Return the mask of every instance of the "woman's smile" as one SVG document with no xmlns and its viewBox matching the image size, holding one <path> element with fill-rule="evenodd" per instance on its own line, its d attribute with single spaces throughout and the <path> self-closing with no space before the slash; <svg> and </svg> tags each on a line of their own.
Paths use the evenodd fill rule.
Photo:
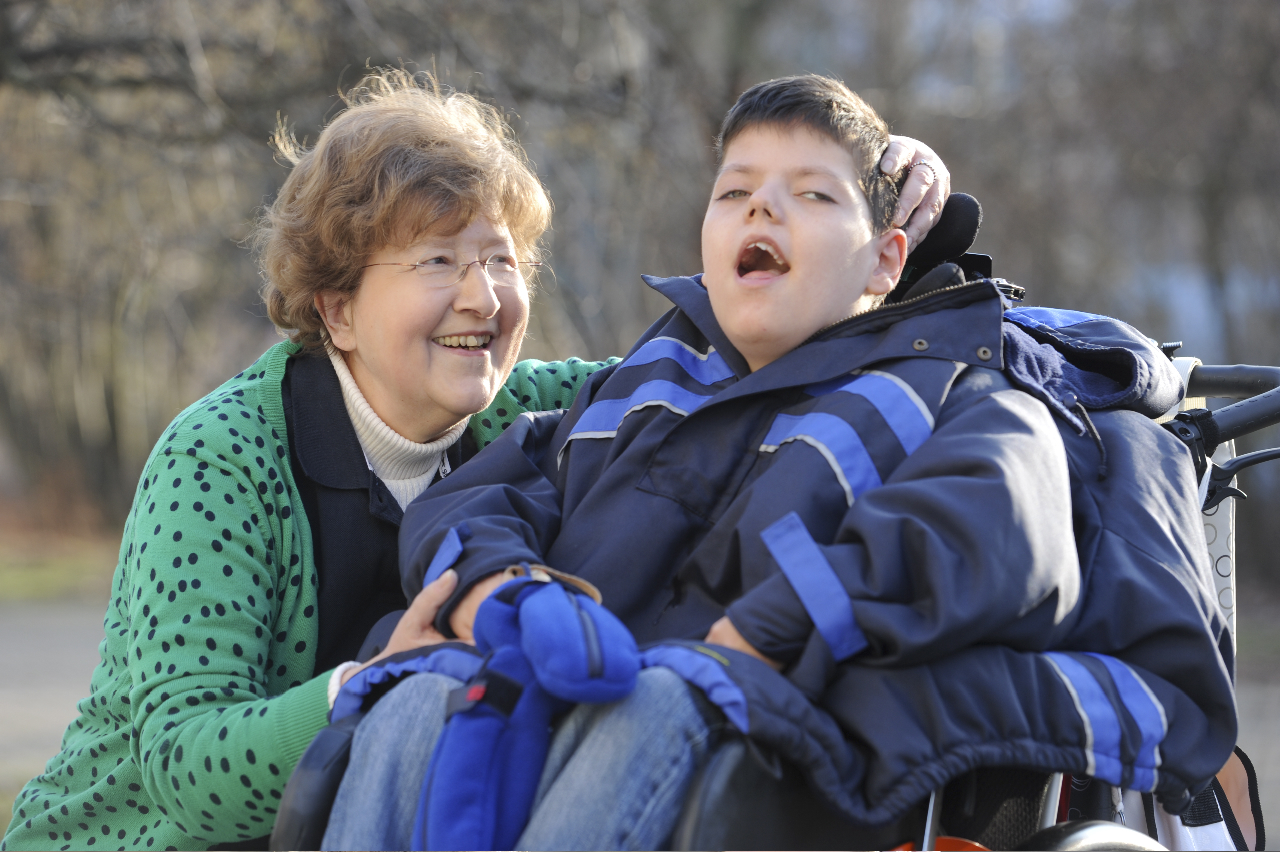
<svg viewBox="0 0 1280 852">
<path fill-rule="evenodd" d="M 424 258 L 439 256 L 454 264 L 515 251 L 509 229 L 481 217 L 454 235 L 428 234 L 404 248 L 385 248 L 370 255 L 357 292 L 339 305 L 324 308 L 333 344 L 341 350 L 355 380 L 372 408 L 394 431 L 415 442 L 428 441 L 490 404 L 515 364 L 528 320 L 529 306 L 527 287 L 521 278 L 516 284 L 497 284 L 481 264 L 462 267 L 460 278 L 448 286 L 433 286 L 412 268 Z"/>
</svg>

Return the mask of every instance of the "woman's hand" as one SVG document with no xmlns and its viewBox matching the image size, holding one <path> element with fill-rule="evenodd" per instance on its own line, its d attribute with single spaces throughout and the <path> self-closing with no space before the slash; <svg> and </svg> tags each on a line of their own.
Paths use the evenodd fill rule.
<svg viewBox="0 0 1280 852">
<path fill-rule="evenodd" d="M 708 643 L 723 646 L 752 656 L 762 661 L 774 669 L 780 671 L 782 664 L 762 654 L 745 640 L 727 616 L 723 616 L 713 624 L 704 641 Z"/>
<path fill-rule="evenodd" d="M 500 586 L 519 575 L 510 568 L 505 571 L 495 573 L 488 576 L 472 587 L 450 614 L 449 624 L 459 641 L 474 645 L 473 626 L 476 614 L 481 604 Z"/>
<path fill-rule="evenodd" d="M 908 243 L 908 251 L 913 250 L 935 224 L 950 193 L 950 174 L 939 156 L 925 144 L 907 137 L 891 136 L 891 141 L 880 162 L 881 171 L 891 175 L 908 166 L 912 167 L 899 196 L 899 204 L 893 218 L 894 227 L 904 228 Z"/>
<path fill-rule="evenodd" d="M 360 668 L 352 668 L 342 675 L 342 684 L 351 678 L 355 673 L 384 658 L 400 652 L 449 641 L 434 626 L 434 620 L 440 608 L 457 587 L 458 577 L 455 571 L 447 570 L 436 580 L 422 589 L 398 622 L 384 650 Z M 470 642 L 470 632 L 464 641 Z"/>
</svg>

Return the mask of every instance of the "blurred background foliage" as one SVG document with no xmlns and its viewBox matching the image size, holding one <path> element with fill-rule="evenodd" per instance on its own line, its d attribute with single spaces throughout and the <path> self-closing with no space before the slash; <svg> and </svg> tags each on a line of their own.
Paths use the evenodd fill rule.
<svg viewBox="0 0 1280 852">
<path fill-rule="evenodd" d="M 1280 364 L 1280 156 L 1280 4 L 1272 0 L 823 0 L 690 2 L 661 0 L 0 0 L 0 492 L 8 521 L 41 530 L 111 530 L 126 513 L 141 465 L 162 428 L 181 408 L 251 361 L 276 338 L 257 296 L 258 274 L 244 243 L 251 221 L 287 174 L 265 144 L 280 114 L 303 137 L 314 137 L 367 66 L 392 65 L 427 70 L 506 109 L 557 205 L 549 242 L 553 272 L 543 276 L 525 355 L 539 358 L 618 355 L 665 307 L 638 276 L 698 271 L 699 227 L 713 168 L 711 143 L 720 118 L 739 92 L 761 79 L 805 71 L 838 75 L 881 111 L 897 133 L 921 138 L 945 157 L 956 188 L 977 195 L 987 212 L 977 249 L 994 255 L 997 273 L 1028 288 L 1028 302 L 1117 315 L 1162 341 L 1180 339 L 1204 361 Z M 1280 502 L 1280 475 L 1264 468 L 1247 473 L 1241 545 L 1247 572 L 1280 583 L 1280 528 L 1268 519 Z"/>
</svg>

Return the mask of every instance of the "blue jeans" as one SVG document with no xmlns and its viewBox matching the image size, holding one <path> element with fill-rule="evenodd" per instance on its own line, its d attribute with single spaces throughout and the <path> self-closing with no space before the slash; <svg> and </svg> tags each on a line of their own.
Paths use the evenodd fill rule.
<svg viewBox="0 0 1280 852">
<path fill-rule="evenodd" d="M 668 669 L 651 667 L 640 672 L 635 691 L 623 701 L 605 705 L 579 705 L 559 723 L 554 734 L 529 821 L 516 846 L 520 849 L 658 849 L 669 841 L 692 778 L 705 762 L 724 723 L 721 715 L 701 694 Z M 413 675 L 382 698 L 357 729 L 348 768 L 334 804 L 323 843 L 323 849 L 408 849 L 425 769 L 442 730 L 447 694 L 461 683 L 438 674 Z"/>
</svg>

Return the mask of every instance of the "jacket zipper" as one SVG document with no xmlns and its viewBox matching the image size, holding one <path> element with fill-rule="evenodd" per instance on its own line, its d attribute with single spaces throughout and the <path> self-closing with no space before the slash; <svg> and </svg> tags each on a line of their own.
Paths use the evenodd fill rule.
<svg viewBox="0 0 1280 852">
<path fill-rule="evenodd" d="M 916 297 L 888 305 L 883 304 L 866 312 L 845 318 L 820 329 L 800 344 L 802 346 L 818 339 L 830 331 L 842 325 L 867 318 L 878 316 L 880 312 L 899 309 L 944 293 L 980 286 L 986 282 L 978 281 L 954 285 L 931 291 Z"/>
<path fill-rule="evenodd" d="M 596 627 L 590 617 L 581 607 L 576 599 L 576 595 L 566 588 L 565 592 L 578 615 L 582 628 L 587 655 L 588 669 L 588 677 L 593 678 L 600 678 L 603 673 L 603 660 Z"/>
</svg>

